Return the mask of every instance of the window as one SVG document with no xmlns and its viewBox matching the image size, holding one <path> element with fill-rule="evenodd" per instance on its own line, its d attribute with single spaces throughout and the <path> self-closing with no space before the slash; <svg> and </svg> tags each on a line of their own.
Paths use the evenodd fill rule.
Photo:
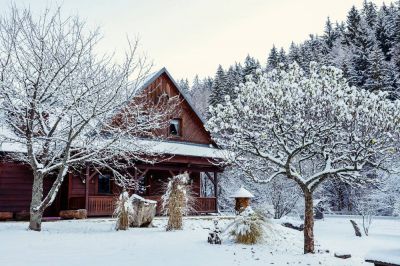
<svg viewBox="0 0 400 266">
<path fill-rule="evenodd" d="M 170 125 L 169 130 L 170 135 L 177 136 L 181 136 L 181 119 L 173 119 L 170 121 Z"/>
<path fill-rule="evenodd" d="M 110 176 L 108 175 L 99 175 L 98 182 L 98 193 L 101 194 L 109 194 L 111 193 L 110 184 Z"/>
</svg>

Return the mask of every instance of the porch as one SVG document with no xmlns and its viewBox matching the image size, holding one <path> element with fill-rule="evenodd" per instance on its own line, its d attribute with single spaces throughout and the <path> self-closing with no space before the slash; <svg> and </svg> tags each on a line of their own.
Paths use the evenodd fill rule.
<svg viewBox="0 0 400 266">
<path fill-rule="evenodd" d="M 114 210 L 115 202 L 116 197 L 104 196 L 90 196 L 88 204 L 88 216 L 111 216 Z M 195 197 L 195 202 L 193 207 L 194 209 L 194 214 L 200 214 L 215 213 L 217 209 L 217 202 L 215 197 Z M 163 214 L 161 208 L 162 204 L 161 196 L 144 196 L 144 198 L 157 201 L 157 215 Z"/>
<path fill-rule="evenodd" d="M 216 213 L 218 210 L 218 195 L 217 191 L 218 183 L 218 178 L 217 171 L 209 172 L 208 169 L 181 166 L 172 168 L 171 166 L 148 166 L 141 168 L 133 169 L 134 173 L 132 174 L 139 184 L 141 189 L 134 191 L 130 191 L 130 194 L 136 193 L 144 198 L 157 201 L 157 215 L 162 215 L 162 202 L 161 198 L 165 190 L 169 179 L 173 176 L 186 171 L 189 173 L 192 196 L 194 197 L 193 210 L 192 214 L 199 214 Z M 115 207 L 115 202 L 122 189 L 115 184 L 111 175 L 104 173 L 101 174 L 92 170 L 88 167 L 83 175 L 70 175 L 68 185 L 68 209 L 87 209 L 88 215 L 93 217 L 110 216 L 113 214 Z"/>
</svg>

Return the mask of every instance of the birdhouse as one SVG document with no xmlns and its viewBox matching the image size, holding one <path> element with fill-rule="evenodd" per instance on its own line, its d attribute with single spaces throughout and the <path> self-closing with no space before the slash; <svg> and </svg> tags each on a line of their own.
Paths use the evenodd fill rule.
<svg viewBox="0 0 400 266">
<path fill-rule="evenodd" d="M 254 198 L 254 195 L 247 190 L 243 187 L 242 187 L 234 193 L 229 197 L 234 198 L 235 198 L 235 211 L 239 213 L 240 213 L 249 206 L 250 206 L 250 202 L 251 198 Z"/>
</svg>

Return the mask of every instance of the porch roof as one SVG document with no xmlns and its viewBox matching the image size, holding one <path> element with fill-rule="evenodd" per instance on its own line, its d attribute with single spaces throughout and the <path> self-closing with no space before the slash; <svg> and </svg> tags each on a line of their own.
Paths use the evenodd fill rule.
<svg viewBox="0 0 400 266">
<path fill-rule="evenodd" d="M 185 142 L 170 141 L 164 140 L 160 141 L 152 140 L 140 140 L 143 145 L 147 145 L 151 152 L 163 154 L 176 155 L 188 156 L 209 158 L 212 159 L 222 159 L 226 158 L 227 151 L 216 148 L 211 145 L 203 144 L 197 144 Z"/>
</svg>

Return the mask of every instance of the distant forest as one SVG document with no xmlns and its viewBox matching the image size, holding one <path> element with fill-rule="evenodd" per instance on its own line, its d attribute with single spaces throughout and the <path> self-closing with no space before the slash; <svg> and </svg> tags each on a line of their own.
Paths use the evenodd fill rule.
<svg viewBox="0 0 400 266">
<path fill-rule="evenodd" d="M 314 61 L 324 65 L 334 66 L 341 69 L 350 84 L 371 91 L 387 91 L 392 99 L 400 98 L 400 1 L 378 7 L 370 1 L 364 1 L 362 8 L 358 9 L 354 6 L 349 10 L 346 21 L 338 22 L 332 22 L 328 16 L 322 36 L 312 34 L 302 43 L 297 44 L 292 42 L 288 50 L 273 46 L 266 58 L 266 64 L 262 64 L 252 56 L 248 55 L 243 63 L 237 62 L 225 69 L 221 65 L 217 68 L 215 76 L 202 78 L 196 76 L 191 84 L 186 78 L 178 81 L 183 89 L 187 91 L 195 105 L 205 117 L 207 114 L 208 106 L 220 103 L 226 94 L 235 97 L 235 86 L 245 81 L 247 76 L 255 73 L 257 69 L 268 71 L 277 67 L 284 67 L 296 61 L 305 71 L 308 71 L 310 61 Z"/>
</svg>

